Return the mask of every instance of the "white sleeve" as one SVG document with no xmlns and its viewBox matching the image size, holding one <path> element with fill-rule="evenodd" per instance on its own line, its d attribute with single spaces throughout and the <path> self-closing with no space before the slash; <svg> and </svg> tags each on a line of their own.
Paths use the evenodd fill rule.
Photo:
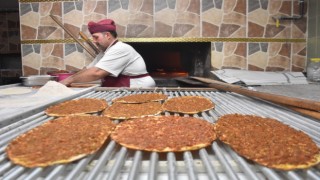
<svg viewBox="0 0 320 180">
<path fill-rule="evenodd" d="M 86 66 L 87 69 L 91 67 L 94 67 L 103 56 L 104 54 L 104 52 L 100 52 L 89 65 Z"/>
<path fill-rule="evenodd" d="M 126 51 L 124 48 L 120 47 L 113 47 L 106 51 L 104 55 L 95 66 L 108 72 L 113 76 L 117 77 L 123 70 L 127 65 L 130 59 L 130 52 Z"/>
</svg>

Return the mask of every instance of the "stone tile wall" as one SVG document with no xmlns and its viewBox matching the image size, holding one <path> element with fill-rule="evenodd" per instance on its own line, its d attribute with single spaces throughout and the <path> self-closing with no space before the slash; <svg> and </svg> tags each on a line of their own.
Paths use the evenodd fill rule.
<svg viewBox="0 0 320 180">
<path fill-rule="evenodd" d="M 80 0 L 78 1 L 28 2 L 20 3 L 20 22 L 23 58 L 22 59 L 24 75 L 37 74 L 44 74 L 48 71 L 57 69 L 78 70 L 92 61 L 92 57 L 80 46 L 70 40 L 70 36 L 51 19 L 49 15 L 53 14 L 72 32 L 77 35 L 80 30 L 89 36 L 86 24 L 91 21 L 97 21 L 103 18 L 111 18 L 115 20 L 120 38 L 217 38 L 220 40 L 212 42 L 211 51 L 211 57 L 212 69 L 232 68 L 249 70 L 270 71 L 304 71 L 306 64 L 306 45 L 304 41 L 307 37 L 307 9 L 305 9 L 306 15 L 301 20 L 293 21 L 281 21 L 278 28 L 272 17 L 276 17 L 280 15 L 289 16 L 299 16 L 299 5 L 298 0 L 177 0 L 137 0 L 133 1 L 125 0 L 110 0 L 106 1 L 92 0 Z M 304 42 L 289 41 L 293 39 L 300 39 Z"/>
</svg>

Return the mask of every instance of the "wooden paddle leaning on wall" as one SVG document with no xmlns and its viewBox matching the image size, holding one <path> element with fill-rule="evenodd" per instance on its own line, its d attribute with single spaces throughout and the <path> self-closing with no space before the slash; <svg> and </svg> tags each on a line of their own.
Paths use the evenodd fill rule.
<svg viewBox="0 0 320 180">
<path fill-rule="evenodd" d="M 290 97 L 268 93 L 255 91 L 250 90 L 237 85 L 233 85 L 229 84 L 219 81 L 207 78 L 199 77 L 190 77 L 190 78 L 206 83 L 208 83 L 207 86 L 215 88 L 221 90 L 233 92 L 247 96 L 251 97 L 258 98 L 276 103 L 296 111 L 302 114 L 318 119 L 320 119 L 320 102 L 297 98 Z"/>
<path fill-rule="evenodd" d="M 96 53 L 94 52 L 86 46 L 85 46 L 83 42 L 82 42 L 69 30 L 65 27 L 64 26 L 62 22 L 60 22 L 58 18 L 53 15 L 50 15 L 51 18 L 62 28 L 63 28 L 64 31 L 69 35 L 81 46 L 94 58 L 96 57 Z"/>
<path fill-rule="evenodd" d="M 83 39 L 84 39 L 89 46 L 94 50 L 97 55 L 98 53 L 99 55 L 100 51 L 92 42 L 84 33 L 80 31 L 79 34 L 82 38 Z"/>
</svg>

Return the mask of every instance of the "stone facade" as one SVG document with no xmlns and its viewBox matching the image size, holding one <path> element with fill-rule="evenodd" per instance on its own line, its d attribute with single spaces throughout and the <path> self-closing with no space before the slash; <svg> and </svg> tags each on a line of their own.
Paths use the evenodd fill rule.
<svg viewBox="0 0 320 180">
<path fill-rule="evenodd" d="M 211 59 L 212 69 L 232 68 L 249 70 L 270 71 L 304 71 L 306 66 L 306 42 L 299 42 L 271 41 L 275 39 L 307 39 L 307 12 L 305 8 L 305 15 L 302 19 L 295 21 L 281 21 L 277 28 L 275 20 L 271 17 L 276 17 L 280 15 L 289 16 L 299 16 L 299 6 L 298 1 L 286 0 L 160 0 L 137 0 L 133 1 L 125 0 L 120 1 L 116 0 L 101 1 L 97 0 L 80 0 L 78 1 L 64 1 L 20 3 L 20 25 L 22 41 L 37 40 L 60 40 L 71 38 L 68 34 L 50 18 L 50 14 L 55 15 L 72 33 L 78 35 L 80 30 L 88 36 L 87 23 L 91 21 L 97 21 L 103 18 L 109 18 L 114 19 L 117 25 L 117 30 L 120 38 L 221 38 L 225 40 L 217 42 L 211 42 Z M 81 69 L 92 61 L 92 57 L 80 46 L 74 43 L 43 43 L 36 44 L 22 43 L 22 62 L 24 75 L 43 74 L 51 70 L 64 69 L 74 71 Z M 241 38 L 252 39 L 257 38 L 270 40 L 265 42 L 243 42 Z"/>
</svg>

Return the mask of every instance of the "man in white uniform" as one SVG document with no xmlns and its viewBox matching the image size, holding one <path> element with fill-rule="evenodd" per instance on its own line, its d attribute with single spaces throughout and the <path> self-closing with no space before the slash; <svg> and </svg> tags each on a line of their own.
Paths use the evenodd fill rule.
<svg viewBox="0 0 320 180">
<path fill-rule="evenodd" d="M 155 87 L 155 82 L 152 77 L 148 74 L 144 60 L 138 52 L 136 52 L 134 48 L 127 44 L 119 41 L 117 39 L 116 27 L 114 21 L 110 19 L 105 19 L 96 23 L 94 22 L 88 22 L 88 28 L 93 38 L 93 42 L 98 46 L 101 51 L 97 56 L 92 63 L 88 65 L 86 69 L 82 70 L 70 77 L 59 82 L 65 85 L 70 85 L 71 83 L 96 81 L 101 78 L 102 86 L 107 87 Z"/>
</svg>

